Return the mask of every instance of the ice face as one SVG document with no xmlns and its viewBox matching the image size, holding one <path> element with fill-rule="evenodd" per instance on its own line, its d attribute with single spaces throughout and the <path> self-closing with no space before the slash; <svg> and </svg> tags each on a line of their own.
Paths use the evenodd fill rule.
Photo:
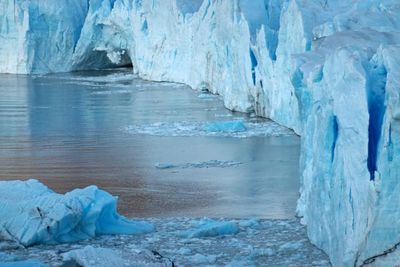
<svg viewBox="0 0 400 267">
<path fill-rule="evenodd" d="M 89 2 L 75 1 L 67 6 L 61 2 L 42 5 L 37 1 L 4 1 L 0 5 L 0 39 L 0 72 L 28 73 L 35 72 L 52 72 L 132 63 L 134 72 L 146 79 L 186 83 L 195 89 L 205 89 L 222 96 L 226 107 L 234 110 L 249 111 L 272 119 L 302 135 L 301 178 L 302 184 L 298 212 L 307 225 L 310 239 L 327 252 L 335 266 L 360 265 L 374 260 L 377 265 L 384 255 L 394 255 L 400 241 L 400 212 L 395 203 L 399 203 L 398 188 L 398 144 L 399 54 L 400 4 L 395 0 L 371 1 L 306 0 L 254 1 L 237 0 L 233 1 L 145 0 L 140 1 L 120 0 L 93 0 Z"/>
<path fill-rule="evenodd" d="M 54 192 L 36 180 L 26 181 L 0 181 L 0 238 L 26 246 L 38 244 L 51 244 L 63 242 L 71 242 L 89 238 L 104 234 L 138 234 L 152 232 L 154 229 L 152 225 L 144 222 L 131 221 L 116 213 L 116 198 L 94 186 L 83 189 L 77 189 L 63 195 Z"/>
</svg>

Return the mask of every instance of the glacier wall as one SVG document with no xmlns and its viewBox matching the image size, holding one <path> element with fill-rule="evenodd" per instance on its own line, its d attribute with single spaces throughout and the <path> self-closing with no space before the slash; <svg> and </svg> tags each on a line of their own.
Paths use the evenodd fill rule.
<svg viewBox="0 0 400 267">
<path fill-rule="evenodd" d="M 37 73 L 99 68 L 115 65 L 132 64 L 134 71 L 144 79 L 185 83 L 194 88 L 203 89 L 222 95 L 226 106 L 231 109 L 265 116 L 293 129 L 302 136 L 301 171 L 301 194 L 298 204 L 298 214 L 307 225 L 310 240 L 326 251 L 335 266 L 390 265 L 400 259 L 400 198 L 399 147 L 400 32 L 400 3 L 396 0 L 354 0 L 350 1 L 332 0 L 125 0 L 55 1 L 44 5 L 44 1 L 9 0 L 0 2 L 0 72 L 17 73 Z"/>
</svg>

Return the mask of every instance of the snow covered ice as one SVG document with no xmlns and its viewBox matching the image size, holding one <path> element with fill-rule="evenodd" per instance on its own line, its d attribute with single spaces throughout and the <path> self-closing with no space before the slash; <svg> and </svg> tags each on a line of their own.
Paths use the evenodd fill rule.
<svg viewBox="0 0 400 267">
<path fill-rule="evenodd" d="M 205 1 L 147 0 L 138 1 L 122 0 L 103 0 L 59 2 L 54 0 L 45 4 L 41 1 L 7 0 L 0 3 L 0 72 L 13 73 L 34 73 L 57 72 L 132 64 L 134 72 L 144 79 L 184 83 L 195 89 L 204 89 L 222 96 L 225 106 L 233 110 L 255 113 L 269 118 L 293 130 L 302 136 L 301 174 L 301 194 L 298 205 L 298 214 L 307 226 L 309 239 L 327 252 L 334 266 L 356 266 L 370 263 L 380 265 L 399 262 L 400 222 L 398 183 L 399 163 L 400 14 L 399 0 L 360 0 L 350 1 L 328 0 L 237 0 Z M 157 125 L 134 126 L 125 130 L 140 133 L 144 131 L 157 132 Z M 170 134 L 175 134 L 180 126 L 165 124 Z M 183 125 L 194 128 L 198 125 Z"/>
</svg>

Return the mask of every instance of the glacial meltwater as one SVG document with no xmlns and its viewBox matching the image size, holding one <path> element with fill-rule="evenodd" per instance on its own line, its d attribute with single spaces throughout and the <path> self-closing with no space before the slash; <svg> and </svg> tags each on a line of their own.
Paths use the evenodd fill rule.
<svg viewBox="0 0 400 267">
<path fill-rule="evenodd" d="M 299 138 L 290 131 L 268 120 L 227 110 L 218 96 L 193 90 L 185 85 L 144 81 L 133 75 L 131 69 L 121 69 L 38 76 L 11 75 L 0 74 L 0 180 L 36 178 L 58 192 L 66 192 L 76 188 L 94 184 L 119 197 L 119 211 L 127 216 L 144 217 L 203 217 L 294 219 L 299 187 Z"/>
<path fill-rule="evenodd" d="M 6 240 L 0 240 L 0 263 L 20 261 L 25 266 L 67 266 L 71 262 L 86 266 L 153 266 L 330 266 L 328 257 L 308 241 L 305 227 L 294 216 L 299 187 L 299 137 L 289 130 L 268 120 L 227 110 L 219 97 L 204 91 L 195 91 L 184 85 L 144 81 L 133 75 L 131 69 L 120 69 L 39 76 L 9 75 L 0 74 L 0 180 L 36 178 L 54 190 L 61 193 L 94 184 L 120 198 L 118 210 L 126 216 L 144 220 L 155 227 L 155 231 L 141 235 L 99 236 L 78 242 L 22 247 Z M 30 214 L 40 222 L 47 211 L 37 207 Z M 27 186 L 38 183 L 31 181 Z M 39 217 L 34 217 L 37 210 Z"/>
</svg>

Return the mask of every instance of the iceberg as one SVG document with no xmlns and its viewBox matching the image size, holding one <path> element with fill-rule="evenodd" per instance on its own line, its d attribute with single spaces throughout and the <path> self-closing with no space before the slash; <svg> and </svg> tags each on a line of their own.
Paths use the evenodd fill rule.
<svg viewBox="0 0 400 267">
<path fill-rule="evenodd" d="M 117 199 L 94 186 L 90 186 L 84 189 L 77 189 L 63 195 L 56 193 L 38 181 L 32 179 L 25 181 L 0 181 L 0 240 L 13 242 L 23 246 L 30 246 L 38 244 L 53 244 L 78 241 L 105 234 L 142 234 L 154 231 L 154 227 L 150 223 L 129 220 L 117 213 L 116 209 Z"/>
<path fill-rule="evenodd" d="M 370 263 L 383 266 L 399 264 L 400 224 L 400 210 L 396 204 L 400 203 L 399 158 L 400 18 L 400 3 L 396 0 L 358 0 L 350 1 L 328 0 L 225 0 L 218 1 L 162 0 L 125 0 L 55 1 L 49 2 L 18 0 L 0 2 L 0 73 L 41 73 L 100 68 L 132 64 L 133 72 L 144 79 L 185 83 L 193 88 L 221 95 L 227 108 L 266 117 L 292 129 L 302 137 L 301 162 L 301 194 L 298 204 L 298 214 L 307 226 L 310 240 L 328 253 L 334 266 L 359 266 Z"/>
</svg>

